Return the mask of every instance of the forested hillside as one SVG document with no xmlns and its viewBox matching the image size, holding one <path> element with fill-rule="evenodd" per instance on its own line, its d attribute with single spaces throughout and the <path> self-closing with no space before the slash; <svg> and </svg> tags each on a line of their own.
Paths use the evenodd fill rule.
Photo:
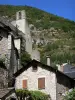
<svg viewBox="0 0 75 100">
<path fill-rule="evenodd" d="M 47 55 L 51 57 L 51 62 L 54 64 L 59 63 L 63 63 L 68 62 L 75 63 L 75 22 L 73 21 L 71 21 L 67 19 L 65 19 L 61 17 L 51 14 L 48 13 L 38 9 L 32 7 L 24 6 L 12 6 L 4 5 L 0 5 L 0 16 L 6 16 L 10 19 L 13 20 L 15 19 L 15 15 L 17 11 L 21 10 L 25 10 L 26 12 L 28 22 L 34 26 L 31 30 L 31 34 L 33 38 L 35 41 L 33 45 L 34 49 L 36 47 L 34 46 L 36 43 L 37 39 L 41 39 L 39 40 L 42 41 L 37 44 L 37 47 L 41 53 L 41 60 L 44 64 L 46 61 L 46 57 Z"/>
</svg>

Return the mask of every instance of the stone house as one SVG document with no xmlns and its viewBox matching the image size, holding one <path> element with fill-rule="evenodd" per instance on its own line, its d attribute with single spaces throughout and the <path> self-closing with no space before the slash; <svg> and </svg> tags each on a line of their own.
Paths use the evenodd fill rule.
<svg viewBox="0 0 75 100">
<path fill-rule="evenodd" d="M 17 32 L 16 26 L 15 28 L 9 21 L 8 21 L 4 18 L 1 17 L 0 20 L 0 61 L 4 61 L 2 62 L 5 63 L 6 69 L 8 70 L 9 86 L 12 86 L 13 76 L 13 75 L 19 68 L 19 58 L 20 60 L 19 56 L 20 56 L 21 42 L 22 35 L 20 35 L 22 32 L 18 30 Z M 1 70 L 3 70 L 2 68 Z"/>
<path fill-rule="evenodd" d="M 63 96 L 65 92 L 72 88 L 74 88 L 75 82 L 74 80 L 61 72 L 48 65 L 45 65 L 40 62 L 36 61 L 37 60 L 32 60 L 31 62 L 26 65 L 26 66 L 22 68 L 14 74 L 15 78 L 15 89 L 23 89 L 34 90 L 38 90 L 43 92 L 47 94 L 51 97 L 51 100 L 62 100 Z"/>
</svg>

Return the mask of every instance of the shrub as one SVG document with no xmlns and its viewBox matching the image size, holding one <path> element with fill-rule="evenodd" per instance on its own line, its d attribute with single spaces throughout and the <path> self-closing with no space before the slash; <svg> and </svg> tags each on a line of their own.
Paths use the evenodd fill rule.
<svg viewBox="0 0 75 100">
<path fill-rule="evenodd" d="M 39 91 L 31 91 L 19 89 L 17 91 L 16 89 L 17 98 L 18 96 L 19 100 L 23 100 L 21 99 L 25 100 L 26 97 L 26 100 L 48 100 L 48 95 Z"/>
<path fill-rule="evenodd" d="M 31 61 L 31 58 L 29 54 L 25 51 L 25 53 L 24 51 L 21 55 L 21 65 L 24 66 L 29 62 Z"/>
<path fill-rule="evenodd" d="M 63 100 L 75 100 L 75 90 L 74 88 L 71 92 L 67 92 L 66 97 L 65 95 Z"/>
<path fill-rule="evenodd" d="M 39 91 L 30 91 L 31 97 L 30 95 L 31 100 L 48 100 L 48 96 L 46 94 Z"/>
</svg>

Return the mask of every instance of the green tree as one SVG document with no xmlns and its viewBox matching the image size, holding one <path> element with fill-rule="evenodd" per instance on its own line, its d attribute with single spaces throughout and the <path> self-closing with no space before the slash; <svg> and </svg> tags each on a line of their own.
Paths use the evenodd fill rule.
<svg viewBox="0 0 75 100">
<path fill-rule="evenodd" d="M 75 89 L 74 89 L 70 92 L 68 92 L 66 96 L 65 95 L 63 100 L 75 100 Z"/>
<path fill-rule="evenodd" d="M 31 61 L 30 53 L 29 55 L 26 51 L 22 53 L 21 56 L 21 65 L 24 66 L 29 62 Z"/>
</svg>

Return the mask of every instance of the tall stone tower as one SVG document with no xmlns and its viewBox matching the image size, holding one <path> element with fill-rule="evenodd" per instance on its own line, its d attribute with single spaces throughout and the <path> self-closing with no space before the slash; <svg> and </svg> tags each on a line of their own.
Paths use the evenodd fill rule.
<svg viewBox="0 0 75 100">
<path fill-rule="evenodd" d="M 10 22 L 16 27 L 17 25 L 17 28 L 21 31 L 22 31 L 23 36 L 25 40 L 25 44 L 24 47 L 25 45 L 25 50 L 31 55 L 31 59 L 34 59 L 40 61 L 40 53 L 36 47 L 34 51 L 32 48 L 32 40 L 30 32 L 30 28 L 28 24 L 26 15 L 25 10 L 21 10 L 23 11 L 18 11 L 16 14 L 16 21 Z M 15 42 L 15 43 L 17 49 L 19 45 L 19 41 L 17 39 Z M 19 49 L 20 49 L 20 48 L 19 47 Z"/>
<path fill-rule="evenodd" d="M 25 45 L 26 50 L 31 56 L 32 52 L 32 41 L 30 31 L 26 17 L 26 15 L 25 10 L 21 10 L 23 11 L 18 11 L 16 14 L 16 25 L 18 29 L 24 33 L 24 37 L 26 42 Z"/>
</svg>

